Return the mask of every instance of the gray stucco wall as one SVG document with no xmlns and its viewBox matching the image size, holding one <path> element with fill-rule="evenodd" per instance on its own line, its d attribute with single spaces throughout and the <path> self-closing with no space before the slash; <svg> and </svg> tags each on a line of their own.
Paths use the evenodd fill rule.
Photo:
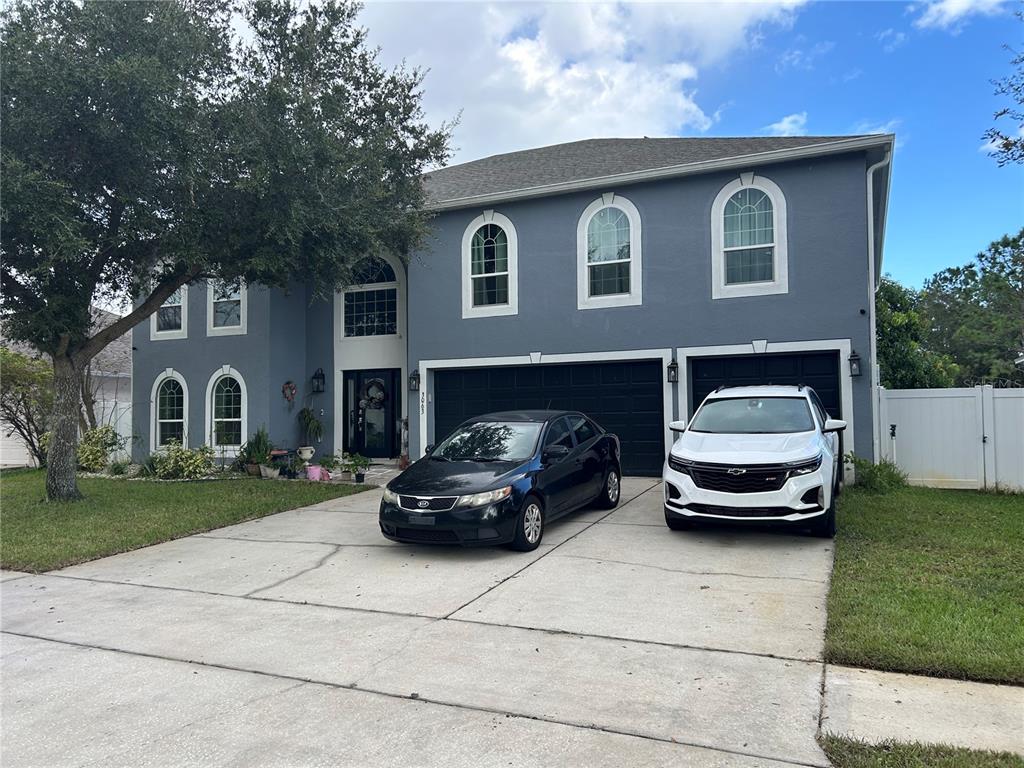
<svg viewBox="0 0 1024 768">
<path fill-rule="evenodd" d="M 739 174 L 728 172 L 487 206 L 511 219 L 518 234 L 519 304 L 517 316 L 461 319 L 461 241 L 467 225 L 483 211 L 476 208 L 443 213 L 436 218 L 431 246 L 412 258 L 409 269 L 409 368 L 415 369 L 421 360 L 522 355 L 538 351 L 547 354 L 750 343 L 755 338 L 774 342 L 848 338 L 870 371 L 865 157 L 861 154 L 757 168 L 755 173 L 775 181 L 786 197 L 788 213 L 789 292 L 782 295 L 711 300 L 711 206 L 720 189 Z M 582 211 L 603 192 L 621 194 L 636 204 L 642 219 L 643 306 L 577 310 L 577 224 Z M 871 455 L 870 375 L 853 380 L 856 452 Z M 418 418 L 410 422 L 413 451 L 420 443 Z"/>
</svg>

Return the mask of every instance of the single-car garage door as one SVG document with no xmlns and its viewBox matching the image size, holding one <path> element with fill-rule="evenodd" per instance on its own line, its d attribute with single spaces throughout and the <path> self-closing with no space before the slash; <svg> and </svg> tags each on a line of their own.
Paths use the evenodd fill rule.
<svg viewBox="0 0 1024 768">
<path fill-rule="evenodd" d="M 576 410 L 588 414 L 607 430 L 619 436 L 622 447 L 622 470 L 624 474 L 658 476 L 664 461 L 663 365 L 660 360 L 604 363 L 568 364 L 437 370 L 434 375 L 435 439 L 440 440 L 465 419 L 491 412 L 530 409 Z"/>
<path fill-rule="evenodd" d="M 839 352 L 814 352 L 808 353 L 766 354 L 722 357 L 693 358 L 691 365 L 691 416 L 706 396 L 720 386 L 745 386 L 770 384 L 793 385 L 803 384 L 813 388 L 817 393 L 830 416 L 834 418 L 842 418 L 839 372 Z"/>
</svg>

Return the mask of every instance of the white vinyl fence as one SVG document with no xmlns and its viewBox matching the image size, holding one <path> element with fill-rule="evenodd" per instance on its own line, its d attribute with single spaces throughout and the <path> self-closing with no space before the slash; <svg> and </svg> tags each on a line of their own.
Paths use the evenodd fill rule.
<svg viewBox="0 0 1024 768">
<path fill-rule="evenodd" d="M 879 395 L 882 457 L 891 460 L 907 472 L 912 484 L 943 488 L 1024 490 L 1024 389 L 996 389 L 989 385 L 970 388 L 907 390 L 881 390 Z"/>
<path fill-rule="evenodd" d="M 129 458 L 132 445 L 132 406 L 130 401 L 102 400 L 95 403 L 96 416 L 99 425 L 109 425 L 114 427 L 118 434 L 126 439 L 126 449 L 111 456 L 112 459 L 125 460 Z M 13 432 L 7 424 L 0 422 L 0 467 L 27 467 L 35 466 L 35 460 L 18 434 Z"/>
</svg>

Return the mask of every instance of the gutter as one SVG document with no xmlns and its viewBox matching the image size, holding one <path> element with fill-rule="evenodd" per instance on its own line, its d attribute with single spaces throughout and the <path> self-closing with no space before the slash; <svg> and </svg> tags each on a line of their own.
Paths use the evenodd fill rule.
<svg viewBox="0 0 1024 768">
<path fill-rule="evenodd" d="M 868 269 L 869 281 L 868 303 L 870 328 L 871 386 L 871 396 L 873 408 L 872 452 L 874 461 L 878 462 L 881 458 L 880 447 L 881 420 L 880 405 L 880 369 L 877 359 L 877 337 L 875 300 L 881 277 L 882 255 L 881 249 L 876 253 L 876 233 L 874 207 L 874 175 L 879 169 L 891 165 L 892 149 L 888 148 L 882 160 L 868 167 L 866 172 Z M 885 221 L 888 204 L 888 192 L 891 185 L 891 171 L 887 179 L 885 195 L 885 205 L 882 209 L 878 226 L 879 242 L 884 242 Z"/>
<path fill-rule="evenodd" d="M 739 167 L 746 168 L 779 162 L 831 155 L 873 148 L 883 146 L 889 154 L 893 140 L 893 134 L 878 134 L 804 146 L 663 167 L 529 187 L 524 188 L 444 200 L 425 206 L 425 210 L 436 212 L 566 193 L 570 192 L 686 176 Z"/>
</svg>

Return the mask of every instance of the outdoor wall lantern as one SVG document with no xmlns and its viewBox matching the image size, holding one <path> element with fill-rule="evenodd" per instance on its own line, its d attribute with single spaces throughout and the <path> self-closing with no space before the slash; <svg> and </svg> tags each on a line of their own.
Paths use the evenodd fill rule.
<svg viewBox="0 0 1024 768">
<path fill-rule="evenodd" d="M 679 375 L 679 364 L 673 359 L 667 367 L 667 379 L 668 383 L 677 383 Z"/>
<path fill-rule="evenodd" d="M 850 370 L 850 377 L 858 377 L 862 375 L 861 364 L 861 358 L 854 350 L 848 358 Z"/>
<path fill-rule="evenodd" d="M 412 372 L 409 377 L 409 391 L 418 391 L 420 387 L 420 375 L 417 369 Z"/>
<path fill-rule="evenodd" d="M 312 377 L 312 393 L 321 393 L 325 392 L 325 375 L 322 368 L 318 368 Z"/>
</svg>

